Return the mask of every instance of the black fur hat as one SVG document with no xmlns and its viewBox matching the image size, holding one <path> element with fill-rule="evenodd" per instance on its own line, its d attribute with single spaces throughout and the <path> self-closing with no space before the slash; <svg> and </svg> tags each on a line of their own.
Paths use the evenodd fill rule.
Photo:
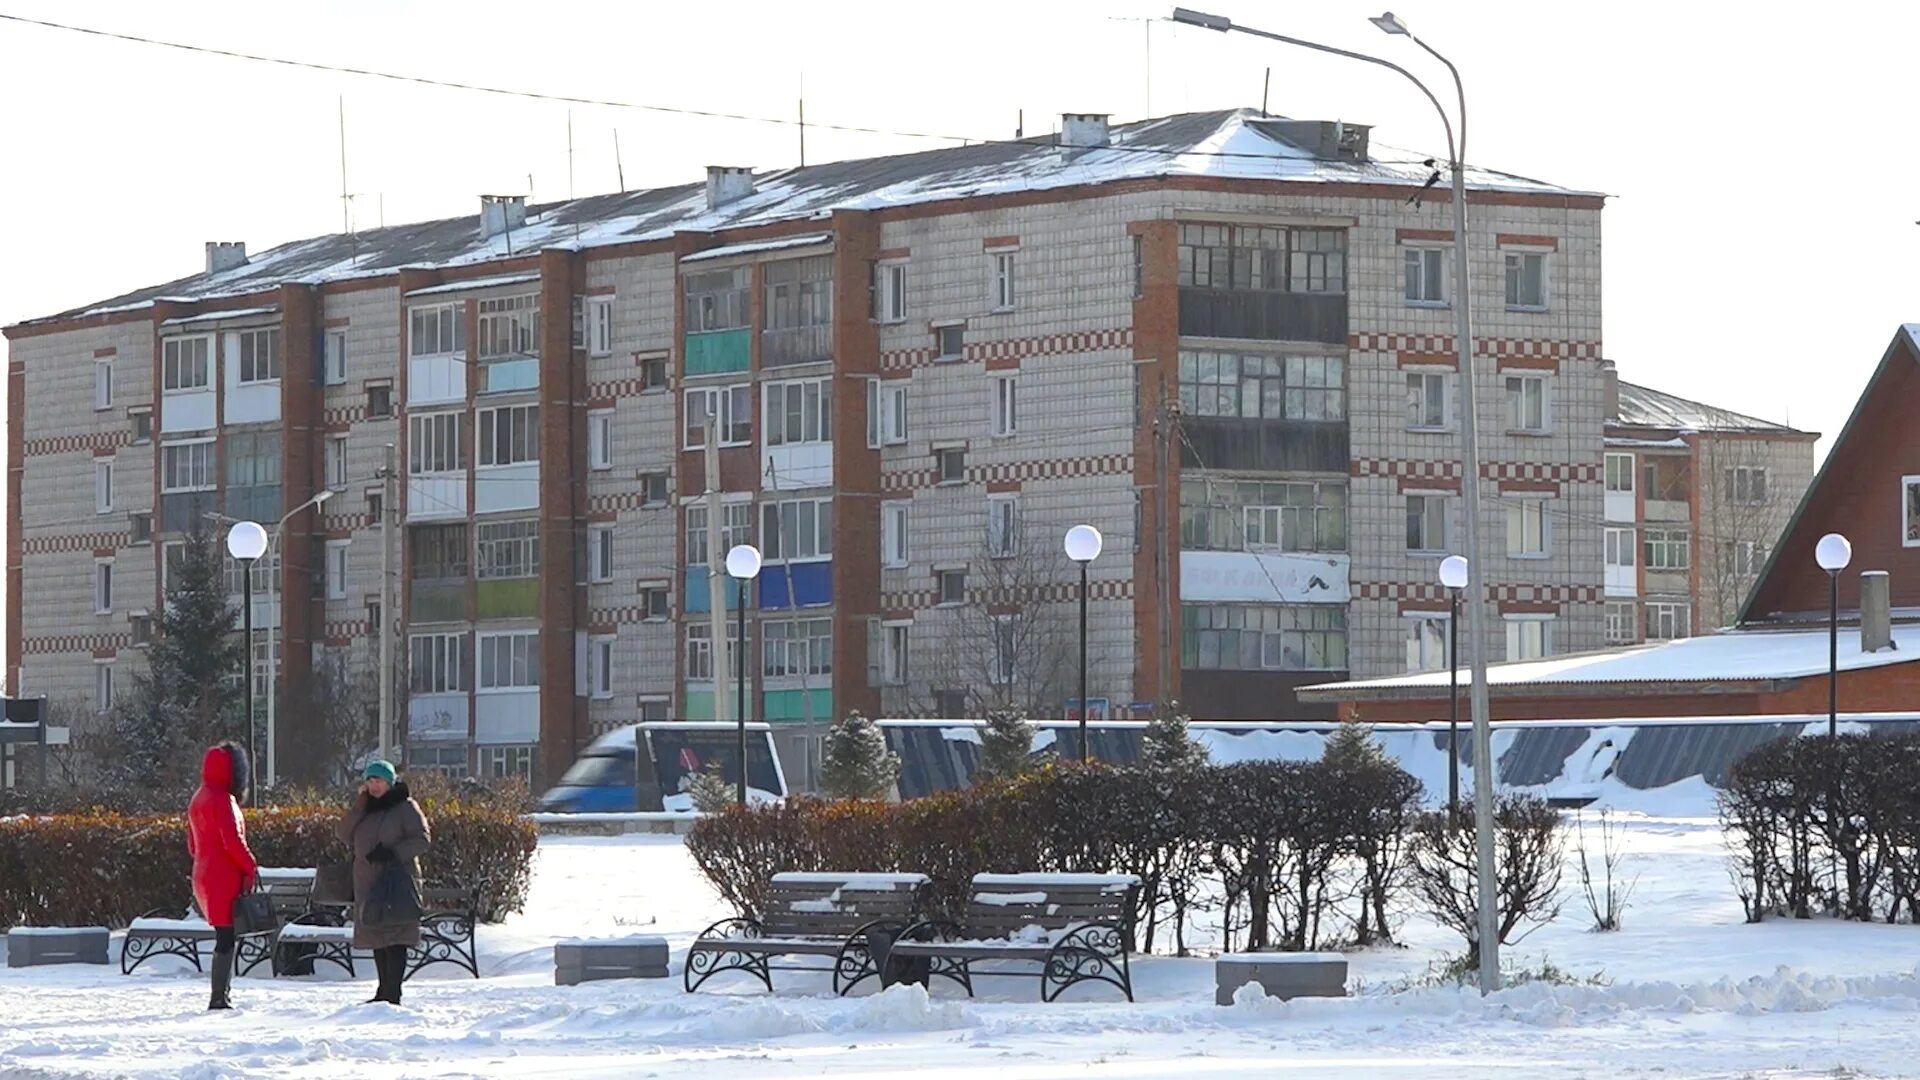
<svg viewBox="0 0 1920 1080">
<path fill-rule="evenodd" d="M 236 798 L 244 798 L 250 786 L 251 773 L 250 760 L 244 747 L 232 741 L 225 741 L 219 745 L 229 754 L 231 765 L 229 792 Z"/>
</svg>

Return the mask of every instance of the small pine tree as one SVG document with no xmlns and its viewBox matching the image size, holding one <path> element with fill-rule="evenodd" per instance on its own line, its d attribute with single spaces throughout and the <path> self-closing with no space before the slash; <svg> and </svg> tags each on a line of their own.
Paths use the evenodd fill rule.
<svg viewBox="0 0 1920 1080">
<path fill-rule="evenodd" d="M 1034 729 L 1021 710 L 1010 706 L 990 709 L 981 732 L 982 752 L 978 771 L 984 777 L 993 778 L 1015 777 L 1029 768 Z"/>
<path fill-rule="evenodd" d="M 828 794 L 837 798 L 884 798 L 899 774 L 900 759 L 887 748 L 885 736 L 874 722 L 856 710 L 832 726 L 826 738 L 821 768 L 821 785 Z"/>
<path fill-rule="evenodd" d="M 185 713 L 193 737 L 206 742 L 228 737 L 245 741 L 245 720 L 238 716 L 243 687 L 232 676 L 247 669 L 247 646 L 235 633 L 239 615 L 228 596 L 222 552 L 211 535 L 197 530 L 187 537 L 179 560 L 170 570 L 164 610 L 160 613 L 148 655 L 149 680 L 160 701 Z"/>
<path fill-rule="evenodd" d="M 1359 723 L 1349 722 L 1340 724 L 1327 738 L 1323 756 L 1328 763 L 1353 768 L 1386 766 L 1392 764 L 1382 746 L 1374 739 L 1371 726 Z"/>
<path fill-rule="evenodd" d="M 1192 770 L 1206 765 L 1209 759 L 1205 749 L 1188 732 L 1189 718 L 1179 707 L 1178 701 L 1173 703 L 1150 719 L 1142 734 L 1141 764 L 1149 769 L 1172 772 Z"/>
<path fill-rule="evenodd" d="M 704 770 L 689 775 L 682 780 L 685 792 L 691 797 L 695 810 L 710 814 L 721 813 L 738 802 L 737 785 L 731 782 L 723 775 L 720 762 L 714 761 Z"/>
</svg>

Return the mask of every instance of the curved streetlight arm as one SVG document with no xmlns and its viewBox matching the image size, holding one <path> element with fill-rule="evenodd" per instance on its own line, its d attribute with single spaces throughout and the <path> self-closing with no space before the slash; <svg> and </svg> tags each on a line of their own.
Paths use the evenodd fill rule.
<svg viewBox="0 0 1920 1080">
<path fill-rule="evenodd" d="M 1448 70 L 1455 84 L 1458 103 L 1458 112 L 1459 124 L 1456 162 L 1464 169 L 1466 153 L 1467 117 L 1463 83 L 1458 69 L 1450 60 L 1416 36 L 1409 32 L 1407 36 L 1417 45 L 1444 65 Z"/>
</svg>

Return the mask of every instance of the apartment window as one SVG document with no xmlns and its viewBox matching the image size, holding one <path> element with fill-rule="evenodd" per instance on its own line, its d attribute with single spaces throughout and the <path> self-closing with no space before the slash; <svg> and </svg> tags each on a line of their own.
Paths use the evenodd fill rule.
<svg viewBox="0 0 1920 1080">
<path fill-rule="evenodd" d="M 911 624 L 907 622 L 883 622 L 879 620 L 869 620 L 869 684 L 876 687 L 906 685 L 908 678 L 908 656 Z"/>
<path fill-rule="evenodd" d="M 1644 532 L 1644 563 L 1647 569 L 1653 571 L 1683 571 L 1689 569 L 1689 534 L 1684 530 L 1665 530 L 1649 529 Z"/>
<path fill-rule="evenodd" d="M 1144 296 L 1144 237 L 1135 234 L 1131 237 L 1132 269 L 1132 297 L 1138 299 Z"/>
<path fill-rule="evenodd" d="M 150 645 L 152 640 L 152 616 L 145 612 L 137 612 L 129 615 L 130 643 L 136 647 L 142 647 Z"/>
<path fill-rule="evenodd" d="M 364 497 L 367 503 L 369 515 L 376 524 L 384 520 L 385 503 L 383 490 L 378 487 L 369 487 L 364 490 Z"/>
<path fill-rule="evenodd" d="M 1552 617 L 1506 616 L 1506 658 L 1510 661 L 1519 661 L 1539 659 L 1550 655 L 1552 650 Z"/>
<path fill-rule="evenodd" d="M 1408 411 L 1407 426 L 1412 429 L 1425 430 L 1446 430 L 1450 425 L 1451 412 L 1448 374 L 1439 372 L 1408 372 L 1406 376 Z"/>
<path fill-rule="evenodd" d="M 1901 534 L 1903 546 L 1910 547 L 1920 546 L 1920 476 L 1902 476 L 1901 481 L 1901 512 L 1902 530 Z"/>
<path fill-rule="evenodd" d="M 410 771 L 433 773 L 455 780 L 465 779 L 469 776 L 468 750 L 465 745 L 437 746 L 429 744 L 407 747 L 407 764 Z"/>
<path fill-rule="evenodd" d="M 766 414 L 765 445 L 770 446 L 831 442 L 831 381 L 826 379 L 767 383 L 765 389 Z"/>
<path fill-rule="evenodd" d="M 111 360 L 97 360 L 94 365 L 94 378 L 93 407 L 95 411 L 104 411 L 112 408 L 113 398 L 113 369 Z"/>
<path fill-rule="evenodd" d="M 640 721 L 650 723 L 665 722 L 671 719 L 671 701 L 665 697 L 652 697 L 642 696 L 638 701 Z"/>
<path fill-rule="evenodd" d="M 937 596 L 939 605 L 957 605 L 964 604 L 966 599 L 966 573 L 964 569 L 944 569 L 935 571 Z"/>
<path fill-rule="evenodd" d="M 1346 419 L 1346 396 L 1343 359 L 1336 357 L 1310 356 L 1277 356 L 1207 351 L 1182 350 L 1179 355 L 1180 403 L 1184 413 L 1195 416 L 1314 421 L 1336 421 Z"/>
<path fill-rule="evenodd" d="M 1406 671 L 1421 672 L 1445 670 L 1448 664 L 1448 637 L 1450 618 L 1448 614 L 1420 614 L 1403 617 L 1406 630 L 1405 642 Z"/>
<path fill-rule="evenodd" d="M 490 779 L 520 778 L 529 780 L 533 777 L 538 748 L 530 745 L 513 745 L 509 746 L 478 746 L 479 776 Z"/>
<path fill-rule="evenodd" d="M 482 360 L 510 357 L 525 357 L 537 355 L 539 336 L 539 298 L 536 293 L 521 296 L 489 298 L 478 301 L 478 357 Z"/>
<path fill-rule="evenodd" d="M 1767 502 L 1768 482 L 1768 470 L 1764 467 L 1738 466 L 1725 469 L 1723 492 L 1725 498 L 1730 502 L 1747 505 L 1759 505 Z"/>
<path fill-rule="evenodd" d="M 667 619 L 670 615 L 670 599 L 668 587 L 661 585 L 644 585 L 639 588 L 639 605 L 642 619 L 646 621 L 658 621 Z"/>
<path fill-rule="evenodd" d="M 129 514 L 129 520 L 131 539 L 132 544 L 149 544 L 152 540 L 152 514 L 148 512 L 134 512 Z"/>
<path fill-rule="evenodd" d="M 1645 605 L 1645 635 L 1648 641 L 1661 641 L 1682 639 L 1690 636 L 1690 605 L 1682 603 L 1667 603 L 1651 602 Z"/>
<path fill-rule="evenodd" d="M 907 383 L 903 380 L 889 380 L 870 379 L 867 383 L 867 445 L 871 448 L 905 443 L 907 438 Z"/>
<path fill-rule="evenodd" d="M 1403 251 L 1405 301 L 1412 306 L 1444 306 L 1446 302 L 1443 283 L 1446 251 L 1442 248 L 1410 248 Z"/>
<path fill-rule="evenodd" d="M 589 297 L 586 304 L 587 340 L 589 355 L 596 357 L 610 356 L 613 350 L 613 305 L 611 296 Z"/>
<path fill-rule="evenodd" d="M 539 678 L 537 632 L 482 634 L 478 636 L 478 689 L 482 691 L 536 688 L 540 685 Z"/>
<path fill-rule="evenodd" d="M 996 376 L 991 379 L 992 404 L 991 409 L 991 434 L 996 437 L 1006 437 L 1016 434 L 1018 429 L 1018 384 L 1016 376 Z"/>
<path fill-rule="evenodd" d="M 350 540 L 328 540 L 325 545 L 325 572 L 326 600 L 345 600 L 348 593 Z"/>
<path fill-rule="evenodd" d="M 1288 229 L 1279 227 L 1182 224 L 1179 233 L 1179 285 L 1212 289 L 1338 293 L 1345 292 L 1346 232 L 1341 229 Z"/>
<path fill-rule="evenodd" d="M 964 324 L 951 324 L 935 328 L 934 332 L 937 360 L 949 361 L 961 359 L 964 355 Z"/>
<path fill-rule="evenodd" d="M 1507 252 L 1505 256 L 1506 305 L 1509 310 L 1544 310 L 1548 303 L 1546 268 L 1547 257 L 1544 253 L 1528 252 Z"/>
<path fill-rule="evenodd" d="M 463 471 L 466 467 L 461 429 L 462 414 L 451 412 L 416 414 L 408 416 L 409 439 L 408 470 L 410 475 L 419 476 Z"/>
<path fill-rule="evenodd" d="M 1635 542 L 1633 530 L 1624 528 L 1605 528 L 1603 532 L 1604 564 L 1609 567 L 1632 569 L 1635 565 Z"/>
<path fill-rule="evenodd" d="M 163 392 L 187 392 L 205 390 L 210 386 L 209 371 L 212 338 L 207 336 L 166 339 L 163 343 Z"/>
<path fill-rule="evenodd" d="M 993 307 L 994 311 L 1004 311 L 1013 309 L 1015 305 L 1015 253 L 1011 252 L 991 253 L 993 271 L 993 289 L 992 293 Z"/>
<path fill-rule="evenodd" d="M 1019 519 L 1019 502 L 1016 496 L 990 496 L 988 500 L 988 522 L 987 545 L 989 556 L 995 558 L 1007 558 L 1017 554 L 1019 547 L 1020 524 Z"/>
<path fill-rule="evenodd" d="M 642 357 L 638 362 L 640 373 L 640 382 L 642 391 L 647 392 L 666 389 L 668 383 L 667 368 L 667 356 Z"/>
<path fill-rule="evenodd" d="M 910 503 L 903 501 L 884 502 L 881 508 L 882 518 L 881 557 L 883 568 L 902 568 L 908 565 L 910 558 Z"/>
<path fill-rule="evenodd" d="M 409 637 L 409 664 L 408 671 L 410 692 L 415 695 L 457 693 L 466 691 L 466 635 L 462 633 L 414 634 Z"/>
<path fill-rule="evenodd" d="M 481 579 L 499 579 L 530 578 L 538 575 L 540 566 L 540 546 L 537 520 L 480 523 L 476 526 L 477 542 L 477 576 Z"/>
<path fill-rule="evenodd" d="M 723 447 L 746 445 L 751 442 L 751 387 L 748 383 L 721 387 L 688 389 L 685 396 L 685 449 L 699 449 L 705 447 L 708 429 L 717 420 L 720 434 L 719 445 Z"/>
<path fill-rule="evenodd" d="M 110 663 L 95 663 L 95 709 L 98 714 L 106 714 L 112 711 L 115 699 L 113 669 Z"/>
<path fill-rule="evenodd" d="M 465 302 L 453 302 L 442 304 L 412 307 L 410 313 L 409 356 L 415 358 L 446 355 L 463 355 L 467 352 Z"/>
<path fill-rule="evenodd" d="M 1406 495 L 1406 525 L 1407 551 L 1418 553 L 1439 553 L 1447 550 L 1449 534 L 1447 516 L 1447 496 L 1434 494 Z"/>
<path fill-rule="evenodd" d="M 1337 605 L 1182 604 L 1181 611 L 1182 667 L 1206 670 L 1345 670 L 1348 666 L 1345 606 Z"/>
<path fill-rule="evenodd" d="M 150 443 L 152 436 L 152 419 L 150 407 L 132 407 L 127 410 L 132 433 L 132 442 L 135 446 Z"/>
<path fill-rule="evenodd" d="M 669 502 L 669 473 L 662 471 L 639 473 L 638 481 L 641 492 L 642 505 L 655 506 Z"/>
<path fill-rule="evenodd" d="M 829 326 L 832 320 L 832 255 L 767 263 L 763 270 L 766 298 L 765 327 L 773 331 Z"/>
<path fill-rule="evenodd" d="M 1507 419 L 1509 431 L 1536 433 L 1547 431 L 1550 420 L 1549 382 L 1545 376 L 1510 376 L 1505 379 L 1507 402 Z"/>
<path fill-rule="evenodd" d="M 765 678 L 832 675 L 832 620 L 827 618 L 768 621 L 762 624 L 762 665 Z"/>
<path fill-rule="evenodd" d="M 162 489 L 163 493 L 209 490 L 215 487 L 214 456 L 214 442 L 208 441 L 162 445 Z"/>
<path fill-rule="evenodd" d="M 966 452 L 964 448 L 953 447 L 935 450 L 936 465 L 939 484 L 955 484 L 964 483 L 966 479 Z"/>
<path fill-rule="evenodd" d="M 393 417 L 392 386 L 386 383 L 371 384 L 366 387 L 366 414 L 369 419 L 385 419 Z"/>
<path fill-rule="evenodd" d="M 95 564 L 94 587 L 94 608 L 96 614 L 110 614 L 113 606 L 113 565 L 111 561 L 99 561 Z"/>
<path fill-rule="evenodd" d="M 761 545 L 766 560 L 770 562 L 796 562 L 831 558 L 832 552 L 832 499 L 773 501 L 762 505 L 762 522 Z"/>
<path fill-rule="evenodd" d="M 407 530 L 412 580 L 450 580 L 467 578 L 471 573 L 472 558 L 469 539 L 469 525 L 461 523 L 412 527 Z"/>
<path fill-rule="evenodd" d="M 347 336 L 345 332 L 335 331 L 326 334 L 323 347 L 323 382 L 329 385 L 345 384 L 347 368 Z"/>
<path fill-rule="evenodd" d="M 1767 553 L 1765 548 L 1753 541 L 1722 541 L 1722 562 L 1736 577 L 1747 578 L 1757 576 L 1763 567 Z"/>
<path fill-rule="evenodd" d="M 1181 484 L 1181 546 L 1187 550 L 1346 551 L 1348 486 L 1344 480 L 1296 481 L 1263 481 L 1219 479 L 1203 474 Z"/>
<path fill-rule="evenodd" d="M 596 584 L 613 581 L 614 549 L 615 530 L 612 525 L 595 525 L 588 528 L 588 557 L 589 579 Z"/>
<path fill-rule="evenodd" d="M 226 589 L 229 596 L 235 598 L 243 597 L 249 588 L 255 597 L 265 597 L 272 587 L 272 582 L 279 574 L 281 556 L 277 552 L 270 556 L 255 559 L 245 564 L 223 553 L 222 558 L 222 569 Z"/>
<path fill-rule="evenodd" d="M 1605 488 L 1607 492 L 1632 494 L 1635 489 L 1634 459 L 1632 454 L 1616 453 L 1607 453 L 1605 457 Z"/>
<path fill-rule="evenodd" d="M 539 406 L 529 404 L 478 410 L 478 466 L 506 466 L 539 461 Z"/>
<path fill-rule="evenodd" d="M 890 323 L 903 321 L 906 316 L 906 298 L 907 264 L 897 263 L 876 263 L 874 276 L 875 301 L 874 316 L 879 322 Z"/>
<path fill-rule="evenodd" d="M 720 552 L 723 556 L 735 546 L 752 542 L 752 504 L 745 501 L 723 502 L 720 544 Z M 689 503 L 686 508 L 686 547 L 689 566 L 707 565 L 709 559 L 707 540 L 707 507 L 701 503 Z"/>
<path fill-rule="evenodd" d="M 241 385 L 279 380 L 281 374 L 280 332 L 276 327 L 238 332 L 238 381 Z"/>
<path fill-rule="evenodd" d="M 1544 557 L 1547 553 L 1548 528 L 1547 517 L 1547 500 L 1543 498 L 1513 498 L 1507 502 L 1507 548 L 1510 557 L 1523 558 Z"/>
<path fill-rule="evenodd" d="M 186 545 L 184 541 L 171 541 L 163 544 L 161 554 L 161 596 L 170 598 L 172 587 L 184 565 Z"/>
<path fill-rule="evenodd" d="M 331 436 L 326 439 L 325 454 L 325 470 L 327 486 L 331 491 L 343 491 L 348 482 L 348 441 L 346 436 Z"/>
<path fill-rule="evenodd" d="M 587 417 L 588 459 L 590 470 L 609 470 L 613 467 L 612 434 L 614 413 L 610 410 L 598 410 L 589 412 Z"/>
<path fill-rule="evenodd" d="M 685 677 L 688 682 L 704 681 L 714 679 L 713 644 L 709 624 L 688 622 L 686 626 L 684 661 Z"/>
<path fill-rule="evenodd" d="M 684 277 L 686 330 L 688 334 L 748 327 L 748 270 L 745 266 L 736 268 L 689 274 Z"/>
<path fill-rule="evenodd" d="M 114 507 L 113 496 L 114 465 L 111 459 L 95 459 L 93 472 L 96 513 L 101 514 L 111 513 Z"/>
<path fill-rule="evenodd" d="M 589 641 L 590 671 L 590 695 L 595 699 L 605 700 L 613 697 L 612 682 L 615 638 L 610 636 L 595 636 Z"/>
<path fill-rule="evenodd" d="M 1630 601 L 1608 601 L 1605 606 L 1605 633 L 1607 644 L 1629 644 L 1635 642 L 1635 602 Z"/>
</svg>

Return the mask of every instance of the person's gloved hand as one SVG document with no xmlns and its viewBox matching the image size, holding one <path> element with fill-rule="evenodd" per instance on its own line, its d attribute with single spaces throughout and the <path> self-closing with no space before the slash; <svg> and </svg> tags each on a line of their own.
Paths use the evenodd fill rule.
<svg viewBox="0 0 1920 1080">
<path fill-rule="evenodd" d="M 392 861 L 394 857 L 393 853 L 385 844 L 378 844 L 366 854 L 367 861 L 377 865 Z"/>
</svg>

